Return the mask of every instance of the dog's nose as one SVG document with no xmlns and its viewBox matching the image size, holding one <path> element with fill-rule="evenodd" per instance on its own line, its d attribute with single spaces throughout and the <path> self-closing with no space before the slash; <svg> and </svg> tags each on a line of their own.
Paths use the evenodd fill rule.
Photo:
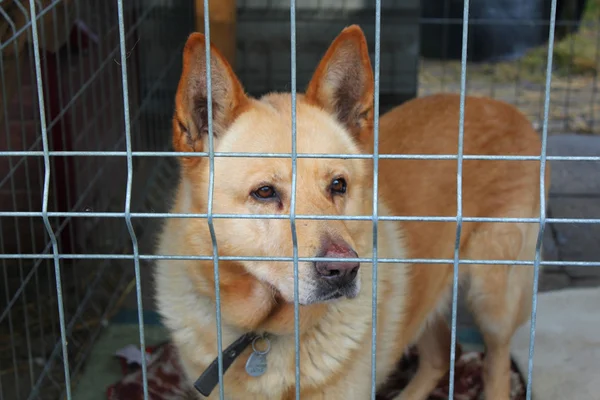
<svg viewBox="0 0 600 400">
<path fill-rule="evenodd" d="M 315 266 L 318 274 L 332 285 L 337 286 L 343 286 L 351 282 L 356 278 L 360 265 L 358 261 L 316 261 Z M 357 253 L 348 244 L 340 240 L 333 241 L 329 239 L 320 253 L 319 257 L 330 258 L 358 258 Z"/>
</svg>

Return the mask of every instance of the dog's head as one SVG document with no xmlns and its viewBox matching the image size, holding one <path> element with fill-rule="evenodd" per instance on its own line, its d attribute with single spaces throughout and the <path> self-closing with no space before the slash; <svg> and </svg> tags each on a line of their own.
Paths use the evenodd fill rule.
<svg viewBox="0 0 600 400">
<path fill-rule="evenodd" d="M 267 214 L 273 216 L 288 215 L 291 211 L 293 168 L 291 158 L 272 157 L 275 153 L 292 153 L 292 102 L 290 94 L 271 94 L 257 100 L 247 96 L 229 64 L 214 47 L 210 49 L 214 151 L 221 153 L 241 152 L 262 153 L 271 157 L 215 157 L 212 212 L 218 214 Z M 360 154 L 371 146 L 373 120 L 373 76 L 365 38 L 359 27 L 353 26 L 344 30 L 334 41 L 317 68 L 304 95 L 298 95 L 296 107 L 297 154 Z M 369 222 L 297 218 L 296 223 L 298 257 L 345 258 L 350 261 L 299 262 L 299 302 L 304 305 L 320 303 L 342 297 L 353 298 L 360 292 L 360 264 L 350 259 L 366 256 L 371 240 Z M 297 215 L 362 215 L 370 213 L 372 201 L 372 160 L 349 158 L 301 158 L 297 159 L 295 210 Z M 184 49 L 183 70 L 176 97 L 176 109 L 173 121 L 173 142 L 175 150 L 183 152 L 205 152 L 209 151 L 205 37 L 197 33 L 190 36 Z M 293 257 L 293 242 L 290 218 L 214 218 L 214 225 L 220 256 Z M 271 288 L 277 296 L 290 303 L 294 298 L 293 262 L 252 260 L 235 262 L 240 279 L 253 279 Z M 182 155 L 182 179 L 183 212 L 207 212 L 210 175 L 209 159 Z M 209 235 L 198 235 L 204 249 L 212 250 Z"/>
</svg>

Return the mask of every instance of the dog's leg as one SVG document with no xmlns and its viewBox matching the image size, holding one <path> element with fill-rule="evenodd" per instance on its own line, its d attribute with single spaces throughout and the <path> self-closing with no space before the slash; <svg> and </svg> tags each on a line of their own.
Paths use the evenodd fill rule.
<svg viewBox="0 0 600 400">
<path fill-rule="evenodd" d="M 486 349 L 484 365 L 484 392 L 486 400 L 508 400 L 510 396 L 510 342 L 515 331 L 529 317 L 531 309 L 531 289 L 533 268 L 528 266 L 472 265 L 469 269 L 469 285 L 467 296 L 469 307 L 483 336 Z M 468 257 L 474 259 L 530 259 L 535 246 L 535 234 L 530 234 L 527 228 L 515 224 L 499 229 L 488 228 L 487 232 L 494 235 L 482 235 L 469 244 Z"/>
<path fill-rule="evenodd" d="M 486 352 L 484 364 L 484 391 L 486 400 L 508 400 L 510 393 L 510 341 L 516 329 L 524 320 L 526 313 L 522 311 L 523 299 L 522 293 L 517 293 L 511 287 L 512 297 L 509 293 L 509 287 L 511 283 L 517 286 L 523 284 L 519 282 L 509 282 L 514 280 L 510 276 L 515 270 L 509 272 L 509 268 L 525 269 L 529 267 L 511 267 L 492 265 L 473 266 L 474 272 L 468 294 L 469 305 L 483 336 Z"/>
<path fill-rule="evenodd" d="M 435 316 L 433 320 L 428 323 L 417 343 L 417 347 L 419 356 L 419 365 L 416 373 L 409 383 L 396 400 L 425 400 L 437 385 L 439 381 L 446 373 L 449 367 L 450 345 L 450 331 L 448 325 L 442 316 Z"/>
</svg>

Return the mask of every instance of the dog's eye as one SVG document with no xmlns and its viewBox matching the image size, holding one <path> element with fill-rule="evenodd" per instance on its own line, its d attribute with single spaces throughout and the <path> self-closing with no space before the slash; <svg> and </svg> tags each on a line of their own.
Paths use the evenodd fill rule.
<svg viewBox="0 0 600 400">
<path fill-rule="evenodd" d="M 276 198 L 278 197 L 277 193 L 273 187 L 271 186 L 263 186 L 253 192 L 252 195 L 256 198 L 260 200 L 266 200 Z"/>
<path fill-rule="evenodd" d="M 330 186 L 330 190 L 332 194 L 342 194 L 346 193 L 347 187 L 346 181 L 342 178 L 337 178 L 332 181 Z"/>
<path fill-rule="evenodd" d="M 179 130 L 180 130 L 182 134 L 184 134 L 188 132 L 188 130 L 186 126 L 179 120 L 177 120 Z"/>
</svg>

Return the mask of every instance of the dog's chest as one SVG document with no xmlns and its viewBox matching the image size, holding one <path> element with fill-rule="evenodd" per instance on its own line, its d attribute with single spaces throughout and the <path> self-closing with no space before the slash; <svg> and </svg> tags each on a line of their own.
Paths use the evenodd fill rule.
<svg viewBox="0 0 600 400">
<path fill-rule="evenodd" d="M 370 351 L 368 347 L 364 348 L 364 354 L 357 350 L 352 354 L 348 354 L 348 349 L 342 350 L 333 346 L 328 350 L 321 349 L 317 352 L 310 348 L 312 344 L 303 342 L 300 353 L 300 386 L 302 397 L 315 400 L 323 398 L 349 398 L 346 394 L 351 393 L 356 394 L 369 387 L 370 375 L 364 374 L 366 379 L 346 379 L 350 376 L 355 375 L 354 370 L 363 371 L 368 371 L 370 356 Z M 245 354 L 241 357 L 235 369 L 227 373 L 225 380 L 226 399 L 268 399 L 279 400 L 295 398 L 296 377 L 295 372 L 295 352 L 293 342 L 289 352 L 289 346 L 282 347 L 282 353 L 275 351 L 266 358 L 267 364 L 265 373 L 259 377 L 251 376 L 245 368 L 250 354 Z M 216 395 L 211 397 L 218 398 L 218 389 Z M 346 382 L 340 386 L 341 381 Z"/>
</svg>

